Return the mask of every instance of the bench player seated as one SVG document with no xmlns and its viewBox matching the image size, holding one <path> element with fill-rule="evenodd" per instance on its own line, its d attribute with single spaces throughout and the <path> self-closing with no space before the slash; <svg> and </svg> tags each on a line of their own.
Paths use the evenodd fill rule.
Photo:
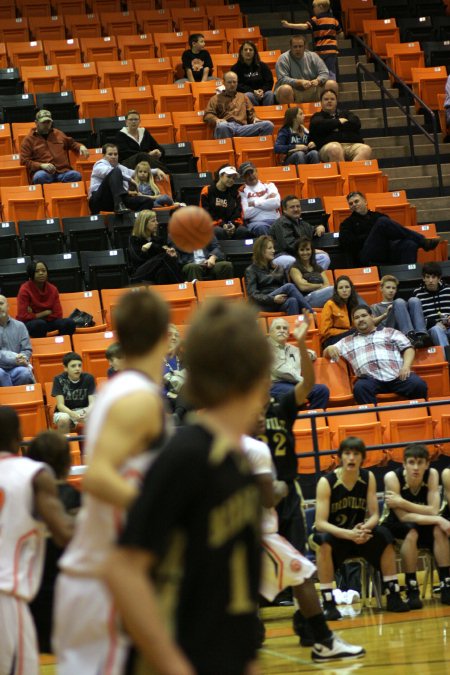
<svg viewBox="0 0 450 675">
<path fill-rule="evenodd" d="M 362 468 L 366 453 L 365 445 L 361 439 L 354 437 L 347 437 L 339 446 L 338 455 L 341 464 L 333 471 L 320 478 L 317 486 L 316 499 L 316 515 L 313 533 L 310 538 L 311 547 L 315 552 L 325 617 L 329 620 L 339 620 L 341 616 L 332 593 L 336 570 L 347 558 L 362 557 L 382 572 L 384 589 L 387 596 L 386 610 L 394 612 L 409 612 L 409 606 L 401 599 L 396 567 L 395 554 L 392 534 L 385 528 L 378 525 L 379 515 L 375 478 L 372 472 Z"/>
<path fill-rule="evenodd" d="M 385 512 L 383 516 L 383 523 L 390 531 L 395 538 L 401 541 L 400 551 L 407 587 L 408 604 L 411 609 L 420 609 L 422 605 L 416 576 L 418 553 L 418 549 L 425 548 L 433 552 L 437 565 L 440 583 L 441 600 L 443 604 L 450 605 L 450 553 L 448 537 L 450 533 L 450 521 L 439 514 L 440 506 L 439 475 L 437 470 L 430 467 L 429 452 L 426 446 L 419 444 L 411 444 L 405 447 L 403 466 L 385 475 Z"/>
</svg>

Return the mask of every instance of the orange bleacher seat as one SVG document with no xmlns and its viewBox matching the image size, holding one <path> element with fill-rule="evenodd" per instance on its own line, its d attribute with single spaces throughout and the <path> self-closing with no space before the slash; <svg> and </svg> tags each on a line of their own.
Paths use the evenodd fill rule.
<svg viewBox="0 0 450 675">
<path fill-rule="evenodd" d="M 173 79 L 174 79 L 172 63 L 170 57 L 164 58 L 134 59 L 135 70 L 138 77 L 138 85 L 144 85 L 167 84 L 173 84 Z"/>
<path fill-rule="evenodd" d="M 341 222 L 351 215 L 351 212 L 345 196 L 325 196 L 323 199 L 324 208 L 326 213 L 331 215 L 328 221 L 328 227 L 331 232 L 339 232 L 339 227 Z"/>
<path fill-rule="evenodd" d="M 301 199 L 301 185 L 296 170 L 295 166 L 291 165 L 286 166 L 258 167 L 258 176 L 262 182 L 273 182 L 280 193 L 281 199 L 289 195 L 294 195 Z"/>
<path fill-rule="evenodd" d="M 90 38 L 101 37 L 101 25 L 99 16 L 92 14 L 87 15 L 83 13 L 79 14 L 64 15 L 66 25 L 69 35 L 74 38 Z"/>
<path fill-rule="evenodd" d="M 212 54 L 218 55 L 226 53 L 228 45 L 224 29 L 215 29 L 211 30 L 203 30 L 202 33 L 204 36 L 207 50 Z M 215 56 L 213 60 L 215 66 Z"/>
<path fill-rule="evenodd" d="M 29 16 L 29 27 L 32 39 L 40 40 L 42 41 L 64 39 L 66 35 L 65 23 L 62 16 L 54 15 L 50 17 L 46 16 L 40 17 Z"/>
<path fill-rule="evenodd" d="M 113 313 L 111 310 L 117 305 L 120 298 L 128 292 L 145 292 L 146 287 L 142 286 L 137 286 L 139 287 L 127 288 L 101 289 L 100 293 L 101 295 L 101 302 L 103 310 L 103 316 L 109 330 L 113 330 Z"/>
<path fill-rule="evenodd" d="M 184 324 L 189 322 L 193 311 L 197 305 L 197 298 L 194 285 L 190 282 L 166 285 L 156 285 L 152 287 L 153 291 L 163 296 L 166 301 L 170 306 L 170 318 L 171 322 L 177 324 Z"/>
<path fill-rule="evenodd" d="M 8 19 L 5 18 L 0 21 L 0 42 L 8 43 L 17 42 L 26 42 L 30 39 L 28 18 L 24 17 Z"/>
<path fill-rule="evenodd" d="M 446 404 L 437 406 L 430 406 L 428 410 L 432 419 L 434 432 L 433 436 L 436 438 L 450 437 L 450 403 L 448 400 L 448 396 L 435 396 L 433 397 L 429 397 L 429 401 L 439 401 L 446 402 Z M 450 456 L 450 442 L 439 444 L 439 448 L 445 455 Z"/>
<path fill-rule="evenodd" d="M 7 53 L 6 50 L 6 46 L 4 43 L 0 43 L 0 68 L 7 68 L 9 64 L 8 63 Z"/>
<path fill-rule="evenodd" d="M 156 7 L 156 0 L 128 0 L 127 6 L 130 10 L 142 12 L 142 11 L 150 9 L 154 10 Z"/>
<path fill-rule="evenodd" d="M 181 83 L 183 84 L 153 85 L 153 92 L 155 99 L 155 108 L 157 112 L 167 112 L 193 110 L 194 108 L 194 98 L 189 83 Z"/>
<path fill-rule="evenodd" d="M 43 46 L 42 41 L 33 41 L 31 42 L 7 42 L 7 52 L 11 65 L 15 67 L 30 66 L 45 66 Z"/>
<path fill-rule="evenodd" d="M 140 114 L 154 114 L 154 100 L 150 86 L 134 86 L 132 87 L 114 87 L 114 94 L 117 106 L 117 111 L 118 115 L 126 115 L 129 110 L 134 109 L 139 110 Z"/>
<path fill-rule="evenodd" d="M 0 124 L 0 155 L 8 155 L 12 154 L 13 150 L 13 143 L 10 126 L 7 124 Z"/>
<path fill-rule="evenodd" d="M 41 185 L 30 185 L 26 186 L 22 186 L 0 187 L 0 199 L 2 206 L 4 221 L 15 221 L 16 223 L 20 220 L 32 220 L 45 218 L 45 204 Z"/>
<path fill-rule="evenodd" d="M 261 136 L 257 137 L 234 137 L 233 142 L 236 158 L 237 165 L 240 165 L 242 162 L 249 161 L 253 162 L 257 167 L 269 166 L 275 164 L 274 141 L 272 136 Z"/>
<path fill-rule="evenodd" d="M 427 382 L 428 386 L 428 397 L 445 396 L 450 397 L 449 366 L 445 354 L 444 348 L 440 346 L 435 346 L 416 350 L 415 359 L 412 368 L 414 372 Z"/>
<path fill-rule="evenodd" d="M 386 53 L 387 51 L 386 64 L 403 80 L 410 85 L 413 83 L 411 68 L 421 68 L 425 67 L 424 56 L 419 42 L 407 42 L 405 43 L 395 43 L 386 45 Z M 394 83 L 395 79 L 390 75 L 391 82 Z"/>
<path fill-rule="evenodd" d="M 0 405 L 7 405 L 13 407 L 16 411 L 20 419 L 22 435 L 26 437 L 29 436 L 33 437 L 43 430 L 47 429 L 47 423 L 42 388 L 40 383 L 0 388 Z"/>
<path fill-rule="evenodd" d="M 121 4 L 120 0 L 90 0 L 90 8 L 94 14 L 99 14 L 115 12 L 120 12 L 121 8 Z"/>
<path fill-rule="evenodd" d="M 447 80 L 447 70 L 445 66 L 437 66 L 428 68 L 412 68 L 411 71 L 413 92 L 417 95 L 433 110 L 439 110 L 438 95 L 442 93 L 445 89 L 445 85 Z M 416 110 L 420 110 L 420 105 L 415 101 Z"/>
<path fill-rule="evenodd" d="M 60 78 L 58 66 L 52 65 L 45 66 L 23 66 L 21 69 L 21 76 L 25 84 L 25 91 L 29 93 L 56 92 L 60 92 Z"/>
<path fill-rule="evenodd" d="M 75 183 L 57 183 L 47 184 L 43 186 L 44 197 L 48 216 L 54 218 L 76 217 L 89 215 L 86 192 L 83 182 Z"/>
<path fill-rule="evenodd" d="M 63 370 L 62 359 L 64 355 L 72 350 L 71 337 L 66 335 L 62 336 L 57 335 L 52 337 L 32 338 L 31 341 L 33 351 L 32 358 L 33 369 L 36 380 L 44 387 L 45 382 L 52 382 L 54 376 L 60 374 Z"/>
<path fill-rule="evenodd" d="M 320 350 L 320 344 L 318 330 L 313 321 L 311 321 L 306 336 L 305 343 L 308 349 L 312 349 L 318 354 Z M 303 320 L 303 315 L 282 315 L 281 318 L 289 324 L 290 332 L 288 339 L 289 343 L 297 347 L 297 341 L 293 336 L 293 332 L 297 322 Z M 269 316 L 267 320 L 268 331 L 269 331 L 274 320 L 280 317 L 274 316 Z"/>
<path fill-rule="evenodd" d="M 125 12 L 102 12 L 100 15 L 100 19 L 103 30 L 106 35 L 115 35 L 113 36 L 123 35 L 127 36 L 137 34 L 137 23 L 135 14 L 133 10 Z"/>
<path fill-rule="evenodd" d="M 337 162 L 329 162 L 322 164 L 300 165 L 297 167 L 300 180 L 302 184 L 302 197 L 306 198 L 342 195 L 344 180 L 339 173 Z"/>
<path fill-rule="evenodd" d="M 253 27 L 241 28 L 226 28 L 226 34 L 229 46 L 231 52 L 238 52 L 242 43 L 249 40 L 256 44 L 258 51 L 262 52 L 265 48 L 265 43 L 258 26 L 251 26 Z"/>
<path fill-rule="evenodd" d="M 416 207 L 410 205 L 404 190 L 380 193 L 370 193 L 366 195 L 369 210 L 379 211 L 405 226 L 417 225 Z"/>
<path fill-rule="evenodd" d="M 382 430 L 381 423 L 378 419 L 373 404 L 353 406 L 343 408 L 332 408 L 333 413 L 338 411 L 349 412 L 353 410 L 363 410 L 366 412 L 350 415 L 345 415 L 329 416 L 327 420 L 332 436 L 332 448 L 338 448 L 341 442 L 349 436 L 356 436 L 362 439 L 366 445 L 382 445 Z M 364 464 L 366 466 L 373 466 L 385 463 L 389 456 L 381 449 L 368 452 Z"/>
<path fill-rule="evenodd" d="M 347 405 L 353 403 L 353 393 L 348 370 L 344 360 L 340 359 L 336 362 L 332 362 L 325 358 L 321 357 L 315 360 L 313 364 L 316 378 L 316 382 L 326 385 L 330 391 L 330 396 L 329 407 L 336 405 Z"/>
<path fill-rule="evenodd" d="M 392 403 L 378 403 L 378 416 L 382 425 L 383 435 L 383 443 L 411 442 L 415 442 L 433 437 L 433 429 L 432 418 L 429 416 L 427 407 L 421 408 L 409 408 L 387 411 L 383 411 L 382 408 L 393 404 Z M 392 459 L 397 462 L 403 462 L 403 447 L 388 450 Z M 426 399 L 414 399 L 416 400 L 403 401 L 397 403 L 411 404 L 424 402 Z"/>
<path fill-rule="evenodd" d="M 425 262 L 443 262 L 448 260 L 448 241 L 444 239 L 439 242 L 439 244 L 436 249 L 427 252 L 423 249 L 418 249 L 417 256 L 417 262 L 422 264 Z M 438 236 L 437 228 L 435 223 L 420 224 L 422 225 L 411 226 L 408 228 L 428 238 L 434 238 Z"/>
<path fill-rule="evenodd" d="M 21 16 L 32 17 L 47 17 L 47 18 L 51 16 L 51 5 L 49 0 L 21 0 L 17 3 Z"/>
<path fill-rule="evenodd" d="M 171 9 L 171 14 L 177 31 L 202 32 L 209 28 L 207 13 L 205 7 L 175 7 Z"/>
<path fill-rule="evenodd" d="M 35 127 L 34 123 L 30 121 L 31 122 L 20 122 L 11 124 L 11 128 L 14 145 L 15 150 L 19 153 L 24 137 Z"/>
<path fill-rule="evenodd" d="M 204 111 L 209 101 L 216 93 L 216 88 L 222 84 L 222 80 L 210 80 L 210 81 L 190 83 L 190 87 L 195 100 L 194 105 L 196 111 Z"/>
<path fill-rule="evenodd" d="M 213 27 L 217 29 L 240 28 L 244 26 L 242 13 L 238 4 L 231 4 L 227 5 L 221 4 L 208 5 L 208 15 Z"/>
<path fill-rule="evenodd" d="M 363 268 L 341 269 L 334 269 L 334 276 L 335 279 L 342 275 L 346 275 L 350 277 L 358 293 L 362 295 L 367 304 L 370 305 L 381 301 L 381 294 L 379 285 L 380 279 L 377 266 L 368 266 Z"/>
<path fill-rule="evenodd" d="M 212 136 L 210 129 L 203 121 L 204 110 L 201 111 L 173 112 L 172 116 L 176 134 L 176 141 L 181 142 L 199 140 L 206 140 Z"/>
<path fill-rule="evenodd" d="M 309 122 L 313 114 L 321 110 L 321 102 L 304 102 L 306 103 L 301 103 L 301 107 L 304 113 L 304 123 L 306 127 L 309 127 Z"/>
<path fill-rule="evenodd" d="M 97 69 L 100 79 L 100 85 L 102 88 L 117 87 L 134 87 L 136 84 L 136 76 L 133 61 L 131 60 L 126 60 L 122 61 L 97 61 Z"/>
<path fill-rule="evenodd" d="M 202 141 L 193 140 L 193 146 L 194 156 L 200 159 L 198 167 L 200 171 L 209 171 L 214 172 L 223 164 L 235 165 L 235 154 L 231 138 L 217 139 Z"/>
<path fill-rule="evenodd" d="M 363 25 L 364 20 L 377 20 L 377 14 L 376 7 L 374 7 L 372 0 L 351 0 L 350 2 L 346 2 L 346 6 L 342 5 L 342 25 L 346 34 L 354 33 L 361 36 L 364 32 Z"/>
<path fill-rule="evenodd" d="M 46 40 L 44 44 L 45 51 L 48 63 L 55 64 L 72 64 L 81 63 L 81 52 L 79 38 L 68 38 L 70 39 L 56 40 Z"/>
<path fill-rule="evenodd" d="M 377 160 L 359 160 L 361 161 L 343 162 L 339 162 L 339 170 L 341 175 L 344 179 L 343 191 L 344 195 L 352 191 L 358 191 L 364 193 L 377 193 L 387 191 L 388 183 L 387 176 L 379 169 Z"/>
<path fill-rule="evenodd" d="M 172 116 L 170 112 L 165 113 L 141 115 L 141 126 L 147 129 L 155 138 L 160 144 L 175 143 L 175 137 Z"/>
<path fill-rule="evenodd" d="M 281 51 L 280 48 L 275 50 L 271 50 L 261 51 L 259 54 L 261 59 L 271 70 L 275 79 L 276 75 L 275 66 L 278 59 L 281 55 Z"/>
<path fill-rule="evenodd" d="M 243 299 L 244 295 L 242 289 L 240 278 L 234 278 L 232 279 L 225 279 L 202 281 L 197 281 L 195 288 L 196 293 L 199 303 L 205 300 L 209 297 L 219 296 L 228 299 Z"/>
<path fill-rule="evenodd" d="M 59 297 L 64 316 L 69 316 L 75 308 L 87 312 L 93 316 L 94 325 L 87 327 L 77 327 L 76 333 L 89 333 L 102 332 L 106 331 L 108 327 L 106 323 L 103 319 L 103 314 L 100 299 L 100 295 L 98 290 L 92 290 L 88 291 L 67 293 L 60 293 Z"/>
<path fill-rule="evenodd" d="M 85 0 L 54 0 L 53 4 L 58 14 L 69 18 L 73 15 L 82 16 L 86 15 L 86 7 Z"/>
<path fill-rule="evenodd" d="M 102 158 L 102 148 L 89 148 L 89 157 L 85 158 L 80 155 L 77 156 L 75 161 L 74 168 L 82 174 L 82 180 L 88 183 L 90 182 L 91 175 L 94 164 L 100 159 Z"/>
<path fill-rule="evenodd" d="M 95 62 L 87 62 L 85 63 L 61 64 L 59 68 L 63 88 L 70 91 L 85 90 L 90 89 L 97 90 L 99 83 L 99 77 L 97 71 L 97 66 Z"/>
<path fill-rule="evenodd" d="M 0 155 L 0 185 L 5 186 L 24 186 L 28 185 L 28 177 L 26 167 L 20 164 L 20 157 L 18 154 Z"/>
<path fill-rule="evenodd" d="M 168 32 L 173 30 L 173 20 L 169 9 L 147 9 L 138 11 L 138 22 L 140 27 L 143 32 L 153 34 L 161 32 Z"/>
<path fill-rule="evenodd" d="M 78 90 L 74 91 L 76 103 L 80 106 L 79 113 L 81 118 L 112 117 L 116 115 L 116 105 L 112 89 L 107 89 Z"/>
<path fill-rule="evenodd" d="M 276 104 L 278 105 L 258 106 L 254 106 L 254 109 L 256 117 L 262 120 L 267 120 L 271 121 L 274 125 L 274 129 L 273 134 L 275 139 L 278 132 L 283 125 L 284 117 L 286 110 L 288 106 L 284 105 Z"/>
<path fill-rule="evenodd" d="M 180 56 L 188 47 L 188 33 L 184 32 L 172 33 L 173 32 L 165 33 L 159 32 L 154 34 L 155 45 L 157 53 L 159 57 L 176 56 Z"/>
<path fill-rule="evenodd" d="M 214 70 L 216 77 L 223 79 L 223 75 L 231 69 L 238 59 L 238 52 L 234 53 L 230 53 L 216 54 L 213 60 L 215 70 Z"/>
<path fill-rule="evenodd" d="M 91 61 L 95 61 L 118 60 L 118 52 L 117 41 L 114 36 L 105 36 L 107 37 L 91 38 L 81 38 L 80 40 L 83 57 L 83 60 L 87 62 Z"/>
<path fill-rule="evenodd" d="M 108 362 L 105 355 L 106 350 L 116 339 L 112 331 L 107 331 L 103 333 L 94 333 L 76 334 L 72 336 L 74 351 L 81 355 L 83 364 L 83 370 L 91 374 L 95 377 L 105 377 L 108 367 Z"/>
<path fill-rule="evenodd" d="M 15 19 L 16 15 L 16 6 L 14 0 L 4 0 L 0 5 L 0 20 L 9 19 Z"/>
<path fill-rule="evenodd" d="M 150 34 L 142 34 L 138 35 L 117 35 L 117 41 L 121 59 L 139 59 L 154 58 L 155 52 L 153 36 Z"/>
<path fill-rule="evenodd" d="M 379 57 L 383 59 L 387 58 L 386 43 L 400 43 L 400 33 L 394 18 L 388 18 L 390 19 L 370 20 L 363 21 L 363 28 L 366 42 Z"/>
<path fill-rule="evenodd" d="M 164 6 L 171 11 L 175 8 L 186 8 L 190 7 L 190 0 L 164 0 Z"/>
<path fill-rule="evenodd" d="M 311 474 L 316 472 L 315 457 L 302 457 L 301 453 L 311 452 L 314 450 L 312 440 L 311 421 L 305 418 L 295 420 L 293 427 L 293 432 L 295 440 L 295 447 L 297 458 L 297 471 L 301 474 Z M 331 449 L 331 440 L 330 429 L 327 424 L 325 417 L 319 417 L 315 420 L 319 452 Z M 319 457 L 320 471 L 331 471 L 335 464 L 335 461 L 332 455 L 323 455 Z M 301 413 L 306 415 L 310 413 L 321 412 L 320 410 L 302 410 Z"/>
</svg>

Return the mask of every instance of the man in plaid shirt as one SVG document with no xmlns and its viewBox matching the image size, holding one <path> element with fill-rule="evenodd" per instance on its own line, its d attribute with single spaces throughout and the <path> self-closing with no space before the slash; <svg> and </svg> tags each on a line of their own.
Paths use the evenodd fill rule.
<svg viewBox="0 0 450 675">
<path fill-rule="evenodd" d="M 411 372 L 411 367 L 414 360 L 415 351 L 407 337 L 401 332 L 392 328 L 383 328 L 377 331 L 370 307 L 363 305 L 359 305 L 352 311 L 352 323 L 357 332 L 324 349 L 323 355 L 331 360 L 338 360 L 341 356 L 350 364 L 357 377 L 354 387 L 354 399 L 359 404 L 376 403 L 376 395 L 380 393 L 395 393 L 406 399 L 419 398 L 427 398 L 427 384 L 417 375 Z"/>
</svg>

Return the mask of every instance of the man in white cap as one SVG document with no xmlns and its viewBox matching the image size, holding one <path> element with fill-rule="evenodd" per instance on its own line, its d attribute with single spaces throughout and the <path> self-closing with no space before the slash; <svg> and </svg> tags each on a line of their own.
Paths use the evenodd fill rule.
<svg viewBox="0 0 450 675">
<path fill-rule="evenodd" d="M 36 114 L 35 126 L 24 139 L 20 151 L 20 163 L 26 166 L 30 182 L 34 184 L 44 184 L 58 182 L 77 182 L 83 178 L 78 171 L 73 170 L 70 164 L 69 151 L 71 150 L 85 157 L 89 157 L 89 152 L 86 147 L 53 126 L 53 121 L 51 112 L 47 110 L 41 110 Z"/>
<path fill-rule="evenodd" d="M 200 204 L 212 217 L 215 230 L 215 235 L 219 240 L 230 239 L 244 239 L 252 237 L 249 231 L 243 224 L 241 199 L 236 180 L 238 177 L 238 173 L 235 167 L 226 164 L 219 167 L 215 174 L 213 182 L 209 185 L 203 187 L 200 197 Z"/>
<path fill-rule="evenodd" d="M 239 166 L 239 174 L 245 183 L 240 193 L 244 220 L 245 225 L 254 237 L 270 234 L 270 229 L 272 224 L 280 215 L 279 211 L 281 200 L 279 192 L 274 183 L 264 183 L 259 180 L 257 168 L 252 162 L 248 161 L 243 163 Z"/>
</svg>

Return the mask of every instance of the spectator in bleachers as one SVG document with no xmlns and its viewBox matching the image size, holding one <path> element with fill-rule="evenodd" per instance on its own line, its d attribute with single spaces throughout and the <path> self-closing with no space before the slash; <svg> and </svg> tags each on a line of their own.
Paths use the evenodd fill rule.
<svg viewBox="0 0 450 675">
<path fill-rule="evenodd" d="M 40 260 L 35 260 L 27 266 L 28 281 L 20 286 L 17 298 L 17 319 L 25 324 L 30 336 L 34 338 L 45 337 L 48 332 L 57 331 L 61 335 L 72 335 L 77 328 L 72 318 L 63 318 L 62 310 L 57 287 L 48 281 L 48 269 L 46 263 Z"/>
<path fill-rule="evenodd" d="M 281 22 L 283 26 L 294 30 L 311 31 L 313 39 L 315 51 L 322 59 L 328 68 L 330 79 L 336 81 L 338 48 L 337 41 L 337 37 L 344 37 L 343 30 L 338 20 L 334 17 L 330 7 L 330 0 L 313 0 L 312 6 L 314 15 L 306 23 L 293 23 L 283 20 Z"/>
<path fill-rule="evenodd" d="M 430 339 L 426 329 L 426 324 L 420 300 L 416 297 L 409 298 L 407 302 L 402 298 L 395 298 L 399 282 L 395 276 L 391 275 L 386 275 L 381 278 L 380 285 L 382 298 L 381 302 L 370 305 L 378 327 L 390 327 L 398 329 L 409 338 L 413 347 L 419 348 L 430 345 Z"/>
<path fill-rule="evenodd" d="M 113 142 L 118 146 L 119 156 L 119 160 L 122 165 L 134 169 L 140 161 L 148 161 L 152 168 L 157 168 L 167 173 L 167 169 L 164 164 L 164 149 L 156 140 L 148 130 L 139 126 L 140 120 L 140 113 L 134 109 L 127 112 L 125 120 L 125 126 L 117 132 Z"/>
<path fill-rule="evenodd" d="M 324 304 L 320 317 L 319 333 L 323 349 L 334 344 L 343 338 L 354 333 L 351 316 L 353 309 L 360 303 L 354 286 L 350 278 L 344 274 L 335 279 L 333 296 Z"/>
<path fill-rule="evenodd" d="M 420 287 L 414 290 L 414 296 L 420 301 L 426 322 L 426 327 L 430 335 L 434 345 L 440 345 L 444 347 L 449 345 L 450 329 L 450 286 L 445 283 L 442 279 L 442 268 L 438 263 L 434 262 L 424 263 L 422 270 L 422 283 Z"/>
<path fill-rule="evenodd" d="M 124 368 L 124 360 L 122 348 L 118 342 L 114 342 L 113 344 L 109 345 L 105 352 L 106 359 L 108 360 L 109 367 L 107 371 L 107 378 L 109 379 L 115 375 L 119 372 Z"/>
<path fill-rule="evenodd" d="M 347 268 L 371 265 L 413 263 L 417 262 L 417 251 L 420 247 L 426 251 L 434 250 L 439 244 L 440 238 L 429 239 L 418 233 L 401 225 L 382 213 L 369 210 L 366 198 L 363 193 L 357 191 L 347 194 L 347 201 L 352 214 L 339 225 L 339 246 Z"/>
<path fill-rule="evenodd" d="M 260 58 L 257 46 L 254 42 L 246 41 L 240 46 L 238 54 L 238 60 L 230 69 L 238 76 L 238 84 L 237 91 L 245 94 L 254 106 L 269 105 L 273 105 L 275 101 L 274 95 L 272 91 L 274 82 L 272 72 L 269 67 Z"/>
<path fill-rule="evenodd" d="M 118 146 L 113 143 L 107 143 L 102 147 L 103 157 L 94 164 L 88 194 L 91 213 L 97 214 L 101 211 L 113 211 L 117 214 L 122 214 L 132 210 L 138 211 L 148 206 L 148 197 L 133 194 L 135 186 L 132 182 L 130 195 L 130 182 L 133 178 L 134 172 L 133 170 L 119 163 Z M 166 177 L 163 171 L 157 168 L 152 168 L 151 172 L 157 179 L 162 180 Z"/>
<path fill-rule="evenodd" d="M 281 104 L 300 102 L 318 101 L 321 93 L 325 89 L 337 90 L 337 84 L 329 78 L 329 71 L 323 60 L 314 52 L 305 49 L 305 39 L 302 35 L 290 38 L 290 49 L 279 56 L 276 66 L 277 81 L 275 87 L 275 98 Z"/>
<path fill-rule="evenodd" d="M 276 263 L 274 242 L 271 236 L 263 235 L 254 242 L 253 253 L 253 263 L 245 270 L 245 277 L 247 294 L 263 311 L 281 311 L 288 315 L 300 314 L 304 308 L 311 311 L 311 307 L 294 284 L 288 282 L 285 268 Z"/>
<path fill-rule="evenodd" d="M 320 237 L 325 233 L 325 228 L 322 224 L 314 226 L 303 220 L 301 216 L 302 215 L 300 199 L 294 195 L 287 195 L 282 200 L 282 214 L 273 224 L 270 233 L 275 242 L 276 258 L 276 263 L 283 266 L 288 269 L 294 264 L 297 252 L 295 245 L 299 238 L 306 237 L 310 239 L 314 237 Z M 329 254 L 320 249 L 316 249 L 316 255 L 318 264 L 324 269 L 328 269 L 330 262 Z"/>
<path fill-rule="evenodd" d="M 214 180 L 211 184 L 202 188 L 200 198 L 200 204 L 212 217 L 216 236 L 219 240 L 224 239 L 243 239 L 251 237 L 249 231 L 243 224 L 243 219 L 241 198 L 236 181 L 238 173 L 234 166 L 226 165 L 222 165 L 215 174 Z"/>
<path fill-rule="evenodd" d="M 245 225 L 250 232 L 252 236 L 257 237 L 265 234 L 269 234 L 271 224 L 278 218 L 281 200 L 279 192 L 275 184 L 271 182 L 266 184 L 259 180 L 257 167 L 251 162 L 248 161 L 243 163 L 239 166 L 239 175 L 243 179 L 245 184 L 240 192 L 241 201 L 244 220 Z"/>
<path fill-rule="evenodd" d="M 319 154 L 317 150 L 314 142 L 309 139 L 309 132 L 304 125 L 304 115 L 303 110 L 299 107 L 291 107 L 286 110 L 284 118 L 284 122 L 278 133 L 274 148 L 276 153 L 284 156 L 282 163 L 285 165 L 292 164 L 296 165 L 303 164 L 314 164 L 320 162 Z"/>
<path fill-rule="evenodd" d="M 322 109 L 311 117 L 310 124 L 310 138 L 316 145 L 322 162 L 334 162 L 364 160 L 370 159 L 372 155 L 372 148 L 365 143 L 361 133 L 361 122 L 357 115 L 339 107 L 337 94 L 334 90 L 325 88 L 320 97 Z"/>
<path fill-rule="evenodd" d="M 186 369 L 182 366 L 180 343 L 181 343 L 179 330 L 175 324 L 169 324 L 168 329 L 168 350 L 164 358 L 163 372 L 164 394 L 172 411 L 175 411 L 178 396 L 185 382 L 187 374 Z"/>
<path fill-rule="evenodd" d="M 446 82 L 445 89 L 445 93 L 444 108 L 446 112 L 446 114 L 447 134 L 450 127 L 450 75 L 449 75 Z"/>
<path fill-rule="evenodd" d="M 63 358 L 64 372 L 54 377 L 51 395 L 56 398 L 56 406 L 53 420 L 59 432 L 63 434 L 67 434 L 74 430 L 78 424 L 85 422 L 93 406 L 95 397 L 95 379 L 91 374 L 83 372 L 81 356 L 74 352 L 68 352 Z"/>
<path fill-rule="evenodd" d="M 224 74 L 224 91 L 213 96 L 209 101 L 205 110 L 203 121 L 214 129 L 214 138 L 218 139 L 239 136 L 251 137 L 256 136 L 269 136 L 273 134 L 274 124 L 270 121 L 261 121 L 257 118 L 252 104 L 248 96 L 238 91 L 238 76 L 231 71 Z"/>
<path fill-rule="evenodd" d="M 32 352 L 32 348 L 29 335 L 23 323 L 14 319 L 9 315 L 8 308 L 8 302 L 6 296 L 0 295 L 0 387 L 9 386 L 14 386 L 34 383 L 34 378 L 32 369 L 30 363 Z"/>
<path fill-rule="evenodd" d="M 295 261 L 289 271 L 289 275 L 290 279 L 305 296 L 306 300 L 315 308 L 320 308 L 331 298 L 334 292 L 334 288 L 329 283 L 326 273 L 316 260 L 316 254 L 313 242 L 308 237 L 302 237 L 296 242 L 295 249 L 296 250 Z"/>
<path fill-rule="evenodd" d="M 199 82 L 216 79 L 212 76 L 213 68 L 213 63 L 209 51 L 205 48 L 206 44 L 204 35 L 200 33 L 194 33 L 189 36 L 189 49 L 185 50 L 182 55 L 182 62 L 186 77 L 176 81 L 177 83 L 188 82 Z"/>
<path fill-rule="evenodd" d="M 90 153 L 86 147 L 53 126 L 52 113 L 47 110 L 40 110 L 36 115 L 35 126 L 23 140 L 20 150 L 20 163 L 26 167 L 29 179 L 34 184 L 44 184 L 58 182 L 76 182 L 82 180 L 81 174 L 70 166 L 69 150 L 88 158 Z"/>
<path fill-rule="evenodd" d="M 194 251 L 190 253 L 178 250 L 178 257 L 184 276 L 187 281 L 215 279 L 226 279 L 233 278 L 234 274 L 232 262 L 226 261 L 218 240 L 214 235 L 209 244 L 203 248 Z"/>
<path fill-rule="evenodd" d="M 443 497 L 443 501 L 441 511 L 441 515 L 445 518 L 450 521 L 450 468 L 445 468 L 442 473 Z"/>
<path fill-rule="evenodd" d="M 355 401 L 359 404 L 376 404 L 378 393 L 395 393 L 405 399 L 427 398 L 427 383 L 410 370 L 415 356 L 415 351 L 407 337 L 395 329 L 389 328 L 377 329 L 369 307 L 365 305 L 359 305 L 352 310 L 352 322 L 356 332 L 343 338 L 335 344 L 328 346 L 322 355 L 336 362 L 341 356 L 349 363 L 357 377 L 353 390 Z"/>
<path fill-rule="evenodd" d="M 183 280 L 176 250 L 164 242 L 158 235 L 158 223 L 155 211 L 147 210 L 140 211 L 135 220 L 130 238 L 128 251 L 131 268 L 131 279 L 133 283 L 145 282 L 155 284 L 164 284 L 177 283 Z"/>
<path fill-rule="evenodd" d="M 133 180 L 136 186 L 136 196 L 146 196 L 148 199 L 147 207 L 165 207 L 174 205 L 173 199 L 169 195 L 161 193 L 153 178 L 148 160 L 137 163 L 133 176 Z M 129 189 L 128 195 L 131 194 Z"/>
</svg>

